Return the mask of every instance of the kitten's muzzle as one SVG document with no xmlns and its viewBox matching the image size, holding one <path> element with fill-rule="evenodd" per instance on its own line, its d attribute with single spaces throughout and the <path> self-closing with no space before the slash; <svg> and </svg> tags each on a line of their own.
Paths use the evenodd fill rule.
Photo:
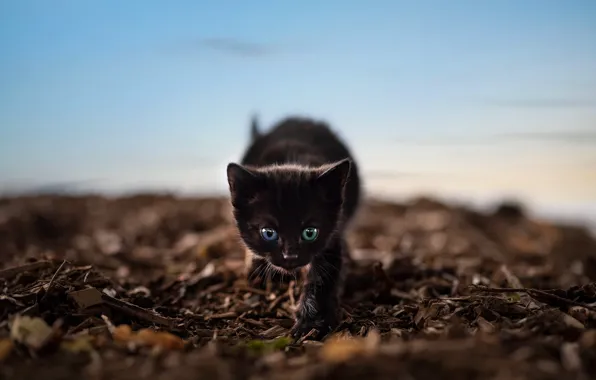
<svg viewBox="0 0 596 380">
<path fill-rule="evenodd" d="M 301 258 L 298 254 L 294 254 L 284 253 L 282 252 L 283 263 L 280 263 L 283 268 L 287 270 L 294 270 L 299 268 L 305 265 L 306 263 Z"/>
<path fill-rule="evenodd" d="M 299 256 L 297 254 L 293 254 L 285 252 L 282 252 L 282 255 L 285 260 L 289 260 L 293 261 L 298 259 Z"/>
</svg>

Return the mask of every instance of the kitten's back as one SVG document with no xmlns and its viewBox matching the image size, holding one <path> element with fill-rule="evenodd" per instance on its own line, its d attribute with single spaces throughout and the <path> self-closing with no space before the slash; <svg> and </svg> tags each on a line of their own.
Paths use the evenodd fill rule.
<svg viewBox="0 0 596 380">
<path fill-rule="evenodd" d="M 346 186 L 346 197 L 344 207 L 347 218 L 351 218 L 355 212 L 359 202 L 360 194 L 360 181 L 357 164 L 346 144 L 335 134 L 325 122 L 299 117 L 289 117 L 279 122 L 267 133 L 260 132 L 256 122 L 253 118 L 251 129 L 252 140 L 243 157 L 241 164 L 259 167 L 275 164 L 294 163 L 306 166 L 315 167 L 349 158 L 352 162 L 350 177 Z"/>
</svg>

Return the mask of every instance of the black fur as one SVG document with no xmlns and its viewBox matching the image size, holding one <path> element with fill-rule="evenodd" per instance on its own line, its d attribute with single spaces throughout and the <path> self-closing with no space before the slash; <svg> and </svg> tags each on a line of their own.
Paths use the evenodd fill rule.
<svg viewBox="0 0 596 380">
<path fill-rule="evenodd" d="M 292 333 L 295 337 L 303 336 L 315 327 L 319 333 L 315 338 L 322 338 L 339 324 L 339 299 L 344 265 L 347 254 L 344 232 L 346 225 L 356 213 L 360 197 L 360 182 L 357 165 L 347 147 L 325 123 L 303 118 L 292 117 L 282 121 L 266 134 L 260 132 L 254 117 L 251 128 L 251 142 L 240 164 L 230 163 L 226 169 L 236 223 L 243 242 L 254 255 L 250 275 L 264 270 L 291 273 L 307 268 L 306 281 Z M 309 227 L 317 228 L 319 234 L 312 242 L 308 239 L 314 235 Z M 264 228 L 273 229 L 277 237 L 275 241 L 266 241 L 274 235 L 270 230 L 260 231 Z"/>
</svg>

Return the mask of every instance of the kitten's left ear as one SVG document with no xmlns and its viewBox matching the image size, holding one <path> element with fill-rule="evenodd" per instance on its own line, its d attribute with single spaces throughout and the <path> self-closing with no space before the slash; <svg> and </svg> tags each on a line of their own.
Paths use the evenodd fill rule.
<svg viewBox="0 0 596 380">
<path fill-rule="evenodd" d="M 230 192 L 233 199 L 249 197 L 252 191 L 254 190 L 258 180 L 257 174 L 243 166 L 235 163 L 229 163 L 227 167 L 227 178 Z"/>
<path fill-rule="evenodd" d="M 320 174 L 317 178 L 317 182 L 327 191 L 341 196 L 348 179 L 351 169 L 352 164 L 350 159 L 347 158 L 337 162 Z"/>
</svg>

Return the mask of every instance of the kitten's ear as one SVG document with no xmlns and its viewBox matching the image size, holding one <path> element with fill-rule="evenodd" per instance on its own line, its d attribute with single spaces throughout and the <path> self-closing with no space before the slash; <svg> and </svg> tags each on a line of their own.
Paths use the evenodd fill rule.
<svg viewBox="0 0 596 380">
<path fill-rule="evenodd" d="M 343 199 L 343 192 L 349 176 L 351 168 L 351 160 L 347 158 L 337 162 L 320 174 L 317 178 L 317 182 L 328 196 L 339 200 Z"/>
<path fill-rule="evenodd" d="M 257 174 L 243 166 L 235 163 L 229 163 L 227 167 L 227 177 L 230 193 L 233 200 L 250 197 L 256 189 L 258 181 Z"/>
<path fill-rule="evenodd" d="M 254 113 L 251 118 L 250 133 L 250 135 L 251 141 L 255 141 L 261 137 L 261 134 L 259 126 L 258 116 Z"/>
</svg>

